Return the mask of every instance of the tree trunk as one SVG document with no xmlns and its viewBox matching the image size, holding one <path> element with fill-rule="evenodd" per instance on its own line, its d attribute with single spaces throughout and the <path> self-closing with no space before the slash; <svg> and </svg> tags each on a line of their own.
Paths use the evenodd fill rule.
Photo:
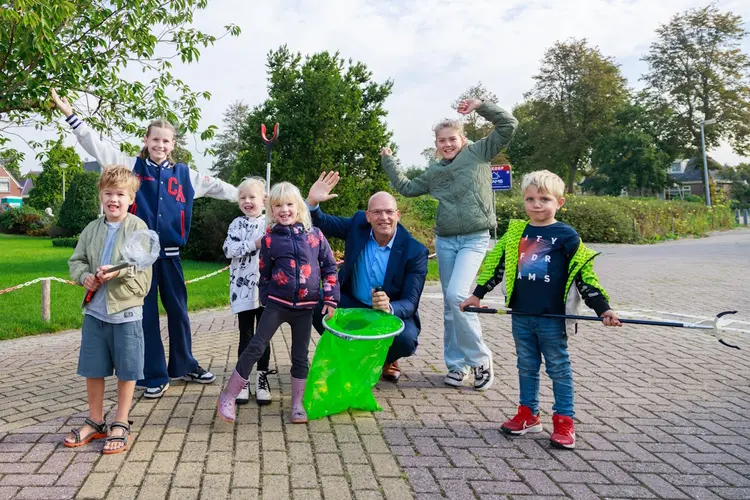
<svg viewBox="0 0 750 500">
<path fill-rule="evenodd" d="M 567 192 L 570 194 L 575 194 L 576 170 L 576 163 L 572 163 L 569 167 L 567 187 Z"/>
</svg>

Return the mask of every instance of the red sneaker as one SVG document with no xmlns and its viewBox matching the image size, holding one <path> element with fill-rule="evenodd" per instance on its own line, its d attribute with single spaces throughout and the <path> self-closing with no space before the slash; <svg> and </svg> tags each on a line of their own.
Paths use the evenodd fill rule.
<svg viewBox="0 0 750 500">
<path fill-rule="evenodd" d="M 522 435 L 528 432 L 535 433 L 543 431 L 541 420 L 539 414 L 533 415 L 531 410 L 528 406 L 519 405 L 517 415 L 504 423 L 501 427 L 501 431 L 507 434 L 516 435 Z"/>
<path fill-rule="evenodd" d="M 572 417 L 555 414 L 553 416 L 553 432 L 550 438 L 552 447 L 567 449 L 575 449 L 575 425 Z"/>
</svg>

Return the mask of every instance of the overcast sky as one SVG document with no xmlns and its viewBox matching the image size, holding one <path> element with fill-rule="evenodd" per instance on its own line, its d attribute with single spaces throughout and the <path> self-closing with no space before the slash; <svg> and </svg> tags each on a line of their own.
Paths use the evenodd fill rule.
<svg viewBox="0 0 750 500">
<path fill-rule="evenodd" d="M 424 163 L 420 151 L 432 145 L 431 126 L 445 116 L 456 115 L 449 105 L 464 89 L 480 81 L 499 97 L 499 105 L 509 108 L 522 100 L 523 93 L 530 89 L 544 53 L 555 41 L 571 38 L 586 38 L 604 54 L 615 58 L 632 88 L 641 88 L 639 78 L 647 68 L 640 58 L 646 53 L 658 27 L 683 9 L 705 6 L 707 1 L 679 0 L 570 0 L 566 1 L 432 0 L 405 1 L 383 0 L 284 0 L 262 3 L 239 0 L 210 0 L 208 8 L 196 14 L 196 28 L 218 34 L 226 23 L 235 23 L 243 29 L 240 37 L 222 39 L 214 47 L 205 49 L 199 63 L 175 68 L 175 73 L 196 90 L 209 90 L 214 97 L 202 105 L 204 125 L 221 123 L 222 113 L 232 101 L 241 100 L 253 106 L 267 98 L 265 64 L 267 52 L 285 43 L 293 50 L 308 54 L 324 50 L 340 51 L 342 56 L 364 62 L 373 72 L 375 81 L 394 80 L 393 93 L 387 101 L 388 119 L 404 165 Z M 719 9 L 741 15 L 750 28 L 750 2 L 745 0 L 718 1 Z M 732 165 L 750 159 L 736 156 L 727 145 L 709 152 L 717 161 Z M 28 153 L 23 171 L 37 168 L 31 152 L 16 139 L 12 145 Z M 206 172 L 211 165 L 211 158 L 194 153 L 199 169 Z M 43 138 L 43 134 L 32 130 L 22 132 L 29 138 Z M 743 51 L 750 52 L 750 40 L 746 40 Z"/>
</svg>

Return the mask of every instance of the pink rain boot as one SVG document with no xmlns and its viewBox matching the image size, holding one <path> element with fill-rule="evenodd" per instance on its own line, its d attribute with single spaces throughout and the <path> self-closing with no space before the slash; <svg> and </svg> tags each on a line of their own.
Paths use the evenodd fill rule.
<svg viewBox="0 0 750 500">
<path fill-rule="evenodd" d="M 240 376 L 236 370 L 234 370 L 225 388 L 220 394 L 218 401 L 218 416 L 223 420 L 232 423 L 236 420 L 236 411 L 235 400 L 248 381 Z"/>
<path fill-rule="evenodd" d="M 291 398 L 292 402 L 291 417 L 291 423 L 304 423 L 308 422 L 307 415 L 302 403 L 304 393 L 306 384 L 306 379 L 301 379 L 293 377 L 291 378 L 292 390 L 292 394 Z"/>
</svg>

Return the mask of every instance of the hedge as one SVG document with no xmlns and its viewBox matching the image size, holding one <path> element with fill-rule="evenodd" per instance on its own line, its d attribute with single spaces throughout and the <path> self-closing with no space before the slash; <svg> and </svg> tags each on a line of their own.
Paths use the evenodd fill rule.
<svg viewBox="0 0 750 500">
<path fill-rule="evenodd" d="M 710 209 L 702 203 L 678 201 L 666 201 L 650 198 L 606 197 L 573 195 L 566 197 L 566 203 L 558 213 L 558 219 L 571 225 L 578 231 L 584 241 L 594 243 L 640 243 L 672 238 L 679 236 L 702 235 L 712 230 L 731 229 L 735 224 L 732 212 L 727 206 L 716 206 Z M 438 201 L 428 196 L 409 198 L 396 195 L 397 202 L 402 215 L 402 222 L 414 236 L 434 251 L 434 222 Z M 506 230 L 510 219 L 527 219 L 521 197 L 501 195 L 496 204 L 499 236 Z"/>
<path fill-rule="evenodd" d="M 558 220 L 568 223 L 578 231 L 584 241 L 595 243 L 633 243 L 662 240 L 679 236 L 702 235 L 712 230 L 730 229 L 735 226 L 731 210 L 725 206 L 716 206 L 710 209 L 701 203 L 678 201 L 667 201 L 645 198 L 608 197 L 590 196 L 567 196 L 565 204 L 558 213 Z M 496 205 L 498 221 L 498 233 L 505 230 L 511 218 L 526 218 L 522 198 L 502 198 Z"/>
<path fill-rule="evenodd" d="M 195 200 L 193 208 L 191 227 L 188 241 L 182 257 L 186 259 L 220 262 L 225 263 L 229 260 L 223 254 L 223 243 L 226 238 L 229 225 L 237 217 L 243 215 L 237 203 L 206 198 L 200 198 Z"/>
<path fill-rule="evenodd" d="M 78 240 L 78 236 L 73 237 L 52 238 L 52 247 L 66 247 L 75 248 L 77 244 Z"/>
</svg>

